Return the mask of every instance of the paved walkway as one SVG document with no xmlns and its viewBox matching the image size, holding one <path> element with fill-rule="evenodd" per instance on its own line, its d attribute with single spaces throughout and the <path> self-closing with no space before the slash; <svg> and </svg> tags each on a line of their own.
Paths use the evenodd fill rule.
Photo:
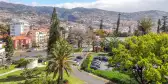
<svg viewBox="0 0 168 84">
<path fill-rule="evenodd" d="M 104 84 L 108 82 L 107 80 L 97 77 L 88 73 L 84 71 L 79 71 L 75 66 L 73 69 L 73 73 L 72 74 L 76 77 L 80 79 L 81 79 L 81 80 L 86 82 L 86 84 Z"/>
<path fill-rule="evenodd" d="M 24 69 L 22 68 L 17 68 L 15 69 L 10 71 L 2 74 L 0 74 L 0 76 L 3 76 L 14 72 Z"/>
</svg>

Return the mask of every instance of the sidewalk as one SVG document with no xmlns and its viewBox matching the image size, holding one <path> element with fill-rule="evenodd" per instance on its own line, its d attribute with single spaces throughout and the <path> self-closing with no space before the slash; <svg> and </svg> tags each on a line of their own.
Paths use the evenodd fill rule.
<svg viewBox="0 0 168 84">
<path fill-rule="evenodd" d="M 17 68 L 15 69 L 10 71 L 2 74 L 0 74 L 0 77 L 14 72 L 21 70 L 23 70 L 23 68 Z"/>
</svg>

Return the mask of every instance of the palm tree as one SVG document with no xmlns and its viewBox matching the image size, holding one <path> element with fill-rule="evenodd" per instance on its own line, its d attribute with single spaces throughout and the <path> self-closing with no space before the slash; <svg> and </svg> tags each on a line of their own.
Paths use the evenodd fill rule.
<svg viewBox="0 0 168 84">
<path fill-rule="evenodd" d="M 143 35 L 147 34 L 148 32 L 149 34 L 149 30 L 150 32 L 152 25 L 153 27 L 152 19 L 148 18 L 144 18 L 140 21 L 139 22 L 139 28 L 138 28 L 141 32 L 142 30 Z"/>
<path fill-rule="evenodd" d="M 53 80 L 58 74 L 57 84 L 63 84 L 63 74 L 65 70 L 65 72 L 69 77 L 69 73 L 72 72 L 71 66 L 73 63 L 72 59 L 73 57 L 71 56 L 72 48 L 69 44 L 69 43 L 62 39 L 58 40 L 60 41 L 56 41 L 55 45 L 54 43 L 52 50 L 51 48 L 51 53 L 48 58 L 49 64 L 48 62 L 47 69 L 47 76 L 52 73 L 53 73 Z"/>
</svg>

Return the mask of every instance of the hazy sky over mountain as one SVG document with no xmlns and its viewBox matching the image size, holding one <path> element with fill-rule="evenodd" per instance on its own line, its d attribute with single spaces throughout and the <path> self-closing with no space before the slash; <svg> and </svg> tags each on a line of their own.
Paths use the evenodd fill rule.
<svg viewBox="0 0 168 84">
<path fill-rule="evenodd" d="M 68 8 L 82 7 L 89 8 L 97 8 L 107 10 L 117 11 L 124 12 L 132 12 L 148 10 L 157 10 L 168 11 L 168 0 L 0 0 L 2 1 L 6 1 L 14 3 L 19 3 L 28 5 L 39 6 L 54 6 Z"/>
</svg>

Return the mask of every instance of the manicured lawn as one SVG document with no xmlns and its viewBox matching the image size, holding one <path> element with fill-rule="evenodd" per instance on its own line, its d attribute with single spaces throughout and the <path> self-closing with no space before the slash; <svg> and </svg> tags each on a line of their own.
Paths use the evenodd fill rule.
<svg viewBox="0 0 168 84">
<path fill-rule="evenodd" d="M 8 69 L 0 68 L 0 74 L 11 71 L 11 70 L 15 69 L 15 66 L 17 65 L 11 65 Z"/>
<path fill-rule="evenodd" d="M 0 77 L 0 84 L 17 84 L 21 82 L 24 82 L 26 80 L 21 76 L 19 75 L 23 72 L 22 71 L 21 69 L 20 71 L 14 72 L 7 75 L 3 76 Z M 77 78 L 73 76 L 68 77 L 67 75 L 64 75 L 64 78 L 68 80 L 70 83 L 71 84 L 84 84 L 84 82 Z M 53 78 L 51 76 L 53 75 L 50 75 L 50 78 Z M 45 72 L 44 71 L 44 73 L 45 73 Z"/>
<path fill-rule="evenodd" d="M 82 81 L 79 79 L 73 76 L 68 77 L 67 75 L 64 75 L 65 79 L 67 79 L 70 83 L 71 84 L 84 84 L 84 81 Z"/>
</svg>

